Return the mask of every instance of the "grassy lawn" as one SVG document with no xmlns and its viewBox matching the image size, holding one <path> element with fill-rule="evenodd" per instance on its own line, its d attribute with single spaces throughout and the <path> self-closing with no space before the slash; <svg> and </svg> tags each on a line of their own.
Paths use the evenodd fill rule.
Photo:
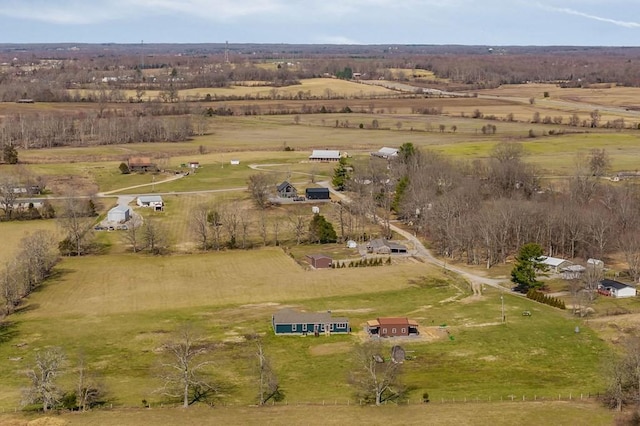
<svg viewBox="0 0 640 426">
<path fill-rule="evenodd" d="M 215 408 L 195 407 L 188 409 L 150 409 L 105 410 L 82 413 L 67 413 L 47 419 L 52 426 L 97 424 L 107 426 L 151 424 L 161 426 L 175 425 L 178 418 L 181 424 L 276 425 L 304 424 L 311 425 L 422 425 L 426 422 L 431 425 L 455 426 L 462 425 L 491 425 L 495 426 L 548 424 L 574 426 L 612 425 L 614 413 L 594 403 L 539 402 L 467 403 L 411 405 L 403 407 L 388 406 L 376 407 L 318 406 L 233 407 L 219 407 Z M 0 420 L 10 426 L 22 426 L 37 417 L 24 415 L 3 415 Z"/>
<path fill-rule="evenodd" d="M 0 222 L 0 234 L 6 242 L 0 246 L 0 265 L 12 259 L 17 254 L 20 241 L 27 234 L 41 229 L 53 232 L 55 236 L 58 235 L 59 229 L 55 220 L 35 220 L 31 221 L 22 221 Z"/>
</svg>

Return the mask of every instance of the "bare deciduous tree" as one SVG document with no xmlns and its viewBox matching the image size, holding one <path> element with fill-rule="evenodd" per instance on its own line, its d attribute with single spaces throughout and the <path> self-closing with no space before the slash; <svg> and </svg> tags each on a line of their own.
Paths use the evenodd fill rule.
<svg viewBox="0 0 640 426">
<path fill-rule="evenodd" d="M 388 400 L 394 400 L 403 396 L 405 390 L 400 380 L 401 368 L 401 364 L 395 362 L 389 359 L 385 360 L 383 354 L 384 346 L 379 342 L 367 342 L 356 347 L 355 364 L 350 377 L 351 384 L 357 389 L 358 396 L 367 403 L 373 403 L 379 405 Z"/>
<path fill-rule="evenodd" d="M 262 342 L 257 341 L 256 345 L 257 347 L 256 356 L 258 361 L 259 379 L 259 404 L 262 405 L 266 404 L 269 400 L 280 401 L 285 397 L 280 386 L 279 381 L 268 357 L 266 356 Z"/>
<path fill-rule="evenodd" d="M 163 250 L 167 247 L 166 235 L 165 231 L 155 218 L 147 217 L 142 228 L 142 240 L 145 248 L 154 254 L 161 254 Z"/>
<path fill-rule="evenodd" d="M 264 173 L 260 173 L 249 176 L 248 188 L 253 200 L 260 209 L 264 209 L 268 204 L 269 197 L 273 184 L 271 180 L 270 176 Z"/>
<path fill-rule="evenodd" d="M 81 355 L 78 360 L 76 390 L 76 404 L 79 410 L 83 411 L 83 412 L 101 402 L 105 396 L 104 386 L 95 375 L 88 367 L 85 358 Z"/>
<path fill-rule="evenodd" d="M 80 256 L 85 253 L 89 239 L 92 234 L 91 231 L 94 219 L 87 210 L 87 203 L 86 199 L 80 198 L 71 193 L 63 201 L 63 206 L 61 212 L 58 216 L 58 223 L 60 227 L 66 235 L 62 243 L 62 251 L 67 254 Z"/>
<path fill-rule="evenodd" d="M 209 249 L 211 236 L 211 228 L 208 218 L 209 220 L 210 208 L 204 205 L 197 206 L 191 213 L 189 224 L 192 232 L 197 239 L 199 243 L 201 250 L 205 251 Z"/>
<path fill-rule="evenodd" d="M 293 215 L 288 217 L 289 223 L 292 230 L 296 238 L 296 244 L 300 244 L 308 228 L 307 217 L 300 212 Z"/>
<path fill-rule="evenodd" d="M 181 399 L 184 409 L 195 402 L 207 400 L 217 392 L 216 386 L 207 376 L 205 368 L 213 363 L 205 357 L 212 349 L 212 344 L 202 340 L 192 328 L 184 327 L 177 332 L 173 339 L 163 345 L 165 359 L 162 365 L 161 379 L 164 383 L 161 390 L 165 395 Z"/>
<path fill-rule="evenodd" d="M 44 412 L 54 408 L 60 401 L 62 394 L 56 383 L 56 380 L 64 365 L 66 358 L 60 347 L 36 352 L 34 366 L 27 370 L 27 375 L 31 383 L 29 387 L 24 390 L 24 404 L 41 404 Z"/>
<path fill-rule="evenodd" d="M 143 221 L 141 216 L 136 213 L 132 213 L 131 217 L 127 223 L 127 227 L 123 235 L 124 240 L 131 246 L 133 252 L 136 253 L 140 248 L 142 237 L 142 229 Z"/>
</svg>

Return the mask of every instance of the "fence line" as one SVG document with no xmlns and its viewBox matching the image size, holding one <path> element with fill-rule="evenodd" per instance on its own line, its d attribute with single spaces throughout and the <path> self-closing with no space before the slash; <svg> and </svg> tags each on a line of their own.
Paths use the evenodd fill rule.
<svg viewBox="0 0 640 426">
<path fill-rule="evenodd" d="M 517 395 L 513 394 L 497 396 L 449 397 L 432 398 L 427 402 L 420 398 L 407 399 L 399 402 L 393 401 L 385 401 L 382 405 L 414 405 L 445 404 L 477 403 L 534 402 L 551 402 L 555 401 L 576 402 L 594 401 L 600 397 L 599 393 L 570 393 L 566 394 L 550 395 Z M 268 406 L 359 406 L 370 405 L 361 400 L 357 400 L 345 398 L 314 400 L 286 400 L 278 402 L 272 401 L 264 405 Z M 159 402 L 136 406 L 107 404 L 101 407 L 96 407 L 91 410 L 132 409 L 165 409 L 182 407 L 182 403 L 165 403 Z M 257 404 L 230 403 L 222 401 L 211 405 L 215 407 L 257 407 Z M 10 409 L 6 408 L 0 409 L 1 414 L 21 411 L 21 407 L 14 407 Z"/>
</svg>

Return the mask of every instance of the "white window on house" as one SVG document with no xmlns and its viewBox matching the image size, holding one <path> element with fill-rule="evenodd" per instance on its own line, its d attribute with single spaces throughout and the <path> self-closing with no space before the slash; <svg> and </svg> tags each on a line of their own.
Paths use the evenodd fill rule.
<svg viewBox="0 0 640 426">
<path fill-rule="evenodd" d="M 305 323 L 306 324 L 302 324 L 302 331 L 305 332 L 307 331 L 307 324 Z"/>
<path fill-rule="evenodd" d="M 297 331 L 297 324 L 292 324 L 291 328 L 293 332 Z"/>
<path fill-rule="evenodd" d="M 382 334 L 387 334 L 387 329 L 385 328 L 382 329 Z"/>
<path fill-rule="evenodd" d="M 401 331 L 402 334 L 406 334 L 406 328 L 402 328 Z"/>
<path fill-rule="evenodd" d="M 326 325 L 322 324 L 320 326 L 320 331 L 324 331 L 325 330 L 325 326 Z"/>
<path fill-rule="evenodd" d="M 333 323 L 331 323 L 330 328 L 331 331 L 333 331 L 335 327 L 335 324 Z"/>
<path fill-rule="evenodd" d="M 392 334 L 396 334 L 396 328 L 392 328 Z"/>
</svg>

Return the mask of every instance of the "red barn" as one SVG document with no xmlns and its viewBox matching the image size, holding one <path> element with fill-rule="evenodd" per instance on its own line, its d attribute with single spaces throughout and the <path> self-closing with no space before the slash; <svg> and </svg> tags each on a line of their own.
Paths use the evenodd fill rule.
<svg viewBox="0 0 640 426">
<path fill-rule="evenodd" d="M 383 317 L 373 320 L 367 321 L 367 331 L 371 336 L 388 337 L 419 335 L 418 327 L 418 323 L 405 317 Z"/>
</svg>

